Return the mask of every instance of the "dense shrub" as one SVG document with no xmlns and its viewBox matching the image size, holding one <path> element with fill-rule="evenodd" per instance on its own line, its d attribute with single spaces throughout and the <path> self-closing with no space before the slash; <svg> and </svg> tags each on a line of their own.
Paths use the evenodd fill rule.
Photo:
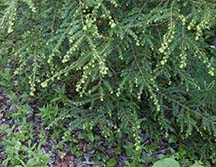
<svg viewBox="0 0 216 167">
<path fill-rule="evenodd" d="M 216 131 L 216 102 L 215 71 L 216 51 L 214 43 L 215 38 L 216 4 L 215 0 L 183 0 L 162 1 L 154 0 L 129 0 L 125 1 L 117 0 L 65 0 L 59 1 L 37 0 L 0 0 L 1 7 L 0 54 L 2 60 L 7 58 L 8 64 L 7 68 L 13 75 L 14 80 L 18 81 L 16 88 L 20 93 L 28 92 L 40 106 L 44 105 L 41 112 L 46 123 L 49 124 L 55 120 L 56 126 L 63 121 L 70 123 L 71 129 L 77 128 L 90 129 L 98 125 L 104 137 L 117 136 L 121 138 L 124 133 L 134 134 L 129 136 L 135 139 L 134 148 L 138 153 L 142 148 L 142 134 L 154 135 L 163 132 L 167 135 L 174 134 L 183 139 L 191 135 L 204 136 L 209 143 L 215 139 Z M 50 119 L 46 115 L 49 108 L 54 106 L 59 108 Z M 87 115 L 85 121 L 79 121 L 80 115 Z M 54 90 L 62 91 L 61 97 L 57 97 Z M 56 117 L 60 117 L 60 122 L 56 121 Z"/>
</svg>

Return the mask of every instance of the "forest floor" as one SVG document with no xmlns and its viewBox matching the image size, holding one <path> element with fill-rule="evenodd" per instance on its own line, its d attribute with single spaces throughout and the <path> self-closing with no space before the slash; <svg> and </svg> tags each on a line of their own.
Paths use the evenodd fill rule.
<svg viewBox="0 0 216 167">
<path fill-rule="evenodd" d="M 57 142 L 58 141 L 48 138 L 46 142 L 43 144 L 42 149 L 43 153 L 47 154 L 49 155 L 51 159 L 49 165 L 51 167 L 90 167 L 93 163 L 94 162 L 90 162 L 88 157 L 87 156 L 86 161 L 82 161 L 78 158 L 75 157 L 69 153 L 66 153 L 62 151 L 58 150 L 56 152 L 52 152 L 52 146 L 56 144 Z M 14 120 L 8 116 L 10 111 L 10 99 L 3 94 L 3 91 L 0 87 L 0 127 L 5 126 L 7 126 L 12 127 L 14 124 Z M 0 129 L 0 167 L 3 167 L 2 162 L 3 164 L 3 160 L 8 156 L 4 153 L 4 147 L 1 143 L 1 142 L 3 139 L 3 134 Z M 33 129 L 36 130 L 32 133 L 34 134 L 38 132 L 39 134 L 39 130 L 43 127 L 42 126 L 39 120 L 38 121 L 36 116 L 34 120 L 33 118 L 29 123 L 31 123 L 33 127 L 38 127 Z M 50 136 L 49 135 L 49 131 L 46 131 L 46 135 Z"/>
<path fill-rule="evenodd" d="M 81 140 L 77 143 L 83 151 L 83 154 L 78 158 L 72 154 L 67 148 L 71 147 L 68 145 L 64 145 L 65 150 L 55 149 L 51 149 L 61 140 L 51 138 L 50 131 L 45 129 L 42 124 L 40 118 L 35 115 L 28 118 L 28 122 L 33 128 L 32 134 L 35 138 L 34 142 L 37 143 L 38 134 L 42 131 L 46 137 L 46 141 L 42 145 L 41 149 L 43 153 L 49 155 L 50 158 L 49 167 L 103 167 L 103 162 L 94 162 L 95 157 L 93 156 L 98 152 L 92 149 L 89 153 L 86 148 L 89 143 L 85 143 L 85 141 Z M 11 100 L 4 94 L 2 89 L 0 87 L 0 127 L 5 126 L 9 126 L 11 129 L 15 123 L 15 120 L 9 116 L 11 111 L 10 106 L 11 108 Z M 157 155 L 169 153 L 169 148 L 170 148 L 169 144 L 161 142 L 160 148 L 154 150 L 151 155 L 151 159 L 157 159 Z M 115 149 L 107 147 L 107 144 L 105 140 L 100 140 L 94 143 L 95 147 L 103 145 L 107 150 L 102 154 L 107 154 L 110 158 L 115 154 Z M 4 136 L 0 128 L 0 167 L 4 167 L 2 164 L 3 160 L 7 157 L 4 146 L 1 142 L 3 140 Z M 118 156 L 120 157 L 115 157 L 117 160 L 118 167 L 125 167 L 124 163 L 128 158 L 124 152 Z M 149 155 L 144 151 L 142 158 L 148 158 Z M 14 131 L 21 131 L 21 126 L 16 126 Z M 151 163 L 145 163 L 145 167 L 151 166 Z M 150 140 L 146 142 L 149 144 L 152 142 Z"/>
</svg>

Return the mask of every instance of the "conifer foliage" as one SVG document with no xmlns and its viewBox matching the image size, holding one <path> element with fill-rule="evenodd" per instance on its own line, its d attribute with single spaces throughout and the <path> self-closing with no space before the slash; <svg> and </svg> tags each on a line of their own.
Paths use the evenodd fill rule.
<svg viewBox="0 0 216 167">
<path fill-rule="evenodd" d="M 83 128 L 100 124 L 103 134 L 106 138 L 114 133 L 129 132 L 134 133 L 135 143 L 134 149 L 141 150 L 141 132 L 150 133 L 156 131 L 158 127 L 168 135 L 172 133 L 180 133 L 183 139 L 194 133 L 204 136 L 212 135 L 212 140 L 216 134 L 216 88 L 215 84 L 216 66 L 216 47 L 214 43 L 216 23 L 216 0 L 129 0 L 125 1 L 117 0 L 63 0 L 59 1 L 41 0 L 0 0 L 0 57 L 9 59 L 8 65 L 13 76 L 18 82 L 17 88 L 20 92 L 26 91 L 34 98 L 41 97 L 44 92 L 51 92 L 54 87 L 65 85 L 65 93 L 72 105 L 82 109 L 83 113 L 94 113 L 95 117 L 91 117 L 82 124 Z M 113 127 L 117 131 L 111 131 Z M 43 101 L 44 105 L 48 102 Z"/>
</svg>

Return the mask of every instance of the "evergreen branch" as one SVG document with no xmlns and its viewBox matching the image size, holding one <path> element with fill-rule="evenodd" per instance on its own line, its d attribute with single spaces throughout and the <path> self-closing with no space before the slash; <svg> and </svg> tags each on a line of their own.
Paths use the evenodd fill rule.
<svg viewBox="0 0 216 167">
<path fill-rule="evenodd" d="M 210 123 L 216 125 L 216 122 L 213 121 L 208 118 L 197 111 L 193 110 L 192 109 L 188 107 L 176 100 L 170 97 L 159 91 L 158 92 L 158 93 L 166 98 L 167 98 L 171 101 L 175 103 L 188 111 L 190 111 L 196 114 L 197 115 L 198 115 L 202 118 L 209 121 L 210 122 L 212 122 Z"/>
</svg>

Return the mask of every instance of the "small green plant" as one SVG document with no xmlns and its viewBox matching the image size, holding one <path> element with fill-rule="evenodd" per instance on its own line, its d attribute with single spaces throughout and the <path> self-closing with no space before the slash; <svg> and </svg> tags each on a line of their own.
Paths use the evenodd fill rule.
<svg viewBox="0 0 216 167">
<path fill-rule="evenodd" d="M 180 167 L 180 165 L 175 159 L 171 158 L 166 158 L 161 160 L 160 160 L 154 163 L 153 166 L 154 167 Z M 192 167 L 202 167 L 204 166 L 197 164 L 199 163 L 196 163 L 191 166 Z"/>
<path fill-rule="evenodd" d="M 2 154 L 6 155 L 6 157 L 3 162 L 4 167 L 5 166 L 14 166 L 31 167 L 36 166 L 47 167 L 47 165 L 49 161 L 49 157 L 48 155 L 43 153 L 41 149 L 41 142 L 37 144 L 38 143 L 31 142 L 34 140 L 30 138 L 31 129 L 26 128 L 29 126 L 25 125 L 22 127 L 18 127 L 21 128 L 20 131 L 16 132 L 16 128 L 19 128 L 14 126 L 13 128 L 5 127 L 1 127 L 1 130 L 5 133 L 3 133 L 5 136 L 1 142 L 1 143 L 4 147 L 4 151 Z"/>
<path fill-rule="evenodd" d="M 12 127 L 9 125 L 1 125 L 0 128 L 1 132 L 3 136 L 2 141 L 0 141 L 0 142 L 3 147 L 3 151 L 1 154 L 2 157 L 6 157 L 3 161 L 3 165 L 6 167 L 6 166 L 27 167 L 37 167 L 35 166 L 47 167 L 49 161 L 49 157 L 48 154 L 42 152 L 42 145 L 46 139 L 46 137 L 40 135 L 40 132 L 38 132 L 37 136 L 33 135 L 34 131 L 34 130 L 31 124 L 28 120 L 30 116 L 26 116 L 29 114 L 30 110 L 29 106 L 21 103 L 19 98 L 14 94 L 12 94 L 11 97 L 11 107 L 9 111 L 5 111 L 5 112 L 9 112 L 8 117 L 14 121 L 14 123 Z"/>
<path fill-rule="evenodd" d="M 174 159 L 172 158 L 166 158 L 161 160 L 160 160 L 155 163 L 154 163 L 153 167 L 180 167 L 179 163 Z"/>
</svg>

